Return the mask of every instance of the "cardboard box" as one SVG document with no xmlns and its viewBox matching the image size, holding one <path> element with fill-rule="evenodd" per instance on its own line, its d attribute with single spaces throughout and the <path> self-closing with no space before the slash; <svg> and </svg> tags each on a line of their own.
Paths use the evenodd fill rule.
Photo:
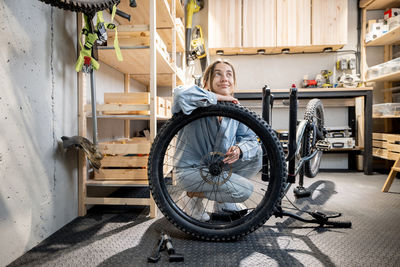
<svg viewBox="0 0 400 267">
<path fill-rule="evenodd" d="M 400 25 L 400 16 L 394 16 L 396 17 L 392 17 L 387 20 L 388 30 L 389 31 L 393 29 L 394 28 L 395 28 Z"/>
<path fill-rule="evenodd" d="M 400 8 L 392 8 L 384 12 L 384 19 L 386 20 L 392 17 L 394 17 L 400 15 Z"/>
</svg>

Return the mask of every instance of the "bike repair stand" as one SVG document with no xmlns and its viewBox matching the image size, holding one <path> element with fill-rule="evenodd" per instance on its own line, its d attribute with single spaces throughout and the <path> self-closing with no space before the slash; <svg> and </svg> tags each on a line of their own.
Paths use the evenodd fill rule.
<svg viewBox="0 0 400 267">
<path fill-rule="evenodd" d="M 83 73 L 90 74 L 91 100 L 92 113 L 93 129 L 93 143 L 86 138 L 81 136 L 71 136 L 73 137 L 62 136 L 63 144 L 63 148 L 77 147 L 82 149 L 85 153 L 88 159 L 91 164 L 95 169 L 99 169 L 101 165 L 101 161 L 104 156 L 98 149 L 98 143 L 97 136 L 98 138 L 97 124 L 96 101 L 96 93 L 94 71 L 91 61 L 90 57 L 86 57 L 82 69 Z M 94 26 L 92 20 L 95 14 L 94 13 L 85 14 L 88 16 L 87 20 L 88 32 L 94 32 Z M 97 54 L 96 43 L 93 43 L 94 46 L 91 50 L 91 56 L 97 60 Z"/>
<path fill-rule="evenodd" d="M 311 196 L 311 191 L 307 189 L 303 186 L 304 180 L 304 167 L 303 165 L 299 173 L 299 184 L 293 191 L 296 198 L 302 198 Z"/>
<path fill-rule="evenodd" d="M 293 84 L 290 90 L 289 101 L 290 110 L 289 117 L 289 127 L 288 154 L 286 159 L 289 163 L 287 183 L 295 183 L 296 174 L 295 165 L 295 155 L 297 147 L 296 139 L 297 119 L 297 87 Z M 303 222 L 319 224 L 320 228 L 326 225 L 339 228 L 351 228 L 351 222 L 343 221 L 330 221 L 328 219 L 340 217 L 341 213 L 335 213 L 330 216 L 318 211 L 311 212 L 307 211 L 303 211 L 311 216 L 314 219 L 306 219 L 296 214 L 290 212 L 284 211 L 280 204 L 273 216 L 281 218 L 287 216 Z M 262 99 L 262 117 L 269 125 L 273 104 L 274 99 L 269 87 L 266 84 L 263 88 Z M 299 186 L 294 189 L 294 193 L 296 197 L 307 197 L 311 195 L 311 192 L 307 190 L 303 187 L 304 176 L 304 172 L 303 168 L 300 172 L 300 177 Z M 263 160 L 263 168 L 262 181 L 269 181 L 268 159 L 268 155 L 263 151 L 264 155 Z"/>
</svg>

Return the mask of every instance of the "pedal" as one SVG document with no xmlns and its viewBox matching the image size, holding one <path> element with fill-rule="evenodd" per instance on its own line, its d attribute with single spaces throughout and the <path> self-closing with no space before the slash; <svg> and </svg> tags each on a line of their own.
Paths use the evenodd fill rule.
<svg viewBox="0 0 400 267">
<path fill-rule="evenodd" d="M 321 140 L 317 141 L 316 145 L 316 149 L 320 151 L 329 151 L 331 148 L 331 143 L 328 141 L 324 140 Z"/>
</svg>

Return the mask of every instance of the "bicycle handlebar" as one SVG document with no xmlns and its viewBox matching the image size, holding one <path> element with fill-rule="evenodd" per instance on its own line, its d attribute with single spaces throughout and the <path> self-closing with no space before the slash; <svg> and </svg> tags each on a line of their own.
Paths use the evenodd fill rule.
<svg viewBox="0 0 400 267">
<path fill-rule="evenodd" d="M 116 11 L 116 15 L 117 15 L 123 18 L 128 20 L 129 22 L 131 17 L 129 14 L 128 14 L 118 9 Z M 110 14 L 112 13 L 112 9 L 110 7 Z"/>
</svg>

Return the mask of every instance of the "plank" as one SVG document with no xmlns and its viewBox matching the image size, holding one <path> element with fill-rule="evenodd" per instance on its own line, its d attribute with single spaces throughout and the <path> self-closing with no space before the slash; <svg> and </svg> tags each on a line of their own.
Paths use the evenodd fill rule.
<svg viewBox="0 0 400 267">
<path fill-rule="evenodd" d="M 239 47 L 242 45 L 241 38 L 241 25 L 242 17 L 241 0 L 212 0 L 208 2 L 208 48 L 229 47 Z"/>
<path fill-rule="evenodd" d="M 243 47 L 271 47 L 276 46 L 276 35 L 277 31 L 276 27 L 277 22 L 276 1 L 274 0 L 243 0 Z"/>
<path fill-rule="evenodd" d="M 376 10 L 383 9 L 400 6 L 399 0 L 361 0 L 360 3 L 360 8 L 362 5 L 368 10 Z"/>
<path fill-rule="evenodd" d="M 389 143 L 385 141 L 377 140 L 373 140 L 372 143 L 373 147 L 380 148 L 388 149 L 388 147 Z"/>
<path fill-rule="evenodd" d="M 130 180 L 134 181 L 139 180 L 147 180 L 147 169 L 99 169 L 98 171 L 94 172 L 94 179 L 97 180 Z"/>
<path fill-rule="evenodd" d="M 131 92 L 127 93 L 104 93 L 104 103 L 107 104 L 129 104 L 133 105 L 140 104 L 150 104 L 150 94 L 147 92 Z"/>
<path fill-rule="evenodd" d="M 146 167 L 148 162 L 148 156 L 140 156 L 142 157 L 136 156 L 105 156 L 101 161 L 101 166 L 104 167 Z"/>
<path fill-rule="evenodd" d="M 150 205 L 152 199 L 148 198 L 114 198 L 106 197 L 108 198 L 98 197 L 90 197 L 86 198 L 86 204 L 95 205 Z"/>
<path fill-rule="evenodd" d="M 277 1 L 277 20 L 276 24 L 277 28 L 277 46 L 302 46 L 311 44 L 311 0 L 286 0 L 284 1 Z"/>
<path fill-rule="evenodd" d="M 133 49 L 128 47 L 121 47 L 121 52 L 123 57 L 123 61 L 118 61 L 116 57 L 114 49 L 105 47 L 102 47 L 98 49 L 100 61 L 110 66 L 123 73 L 128 74 L 146 74 L 150 73 L 150 48 L 146 47 Z M 169 62 L 169 56 L 166 56 L 164 52 L 156 45 L 157 65 L 157 74 L 173 74 L 174 70 Z"/>
<path fill-rule="evenodd" d="M 148 142 L 139 143 L 125 144 L 118 144 L 100 143 L 99 145 L 99 149 L 102 153 L 106 154 L 115 155 L 120 154 L 118 155 L 135 154 L 149 154 L 151 146 L 150 142 L 146 141 Z"/>
<path fill-rule="evenodd" d="M 343 45 L 347 43 L 347 38 L 348 28 L 347 24 L 348 18 L 348 14 L 347 10 L 348 6 L 347 0 L 313 0 L 312 5 L 312 44 L 317 45 L 331 45 L 343 44 Z"/>
<path fill-rule="evenodd" d="M 89 186 L 110 186 L 114 187 L 115 186 L 120 187 L 122 186 L 127 187 L 131 187 L 144 186 L 148 185 L 148 181 L 144 180 L 133 181 L 127 180 L 99 180 L 89 179 L 86 184 Z"/>
<path fill-rule="evenodd" d="M 388 143 L 387 145 L 387 149 L 392 152 L 395 152 L 400 153 L 400 144 L 394 144 Z"/>
<path fill-rule="evenodd" d="M 255 48 L 256 47 L 227 46 L 209 47 L 209 51 L 211 55 L 216 55 L 219 50 L 223 51 L 224 55 L 258 55 L 257 51 L 261 50 L 265 50 L 265 54 L 281 54 L 283 49 L 288 49 L 291 51 L 288 53 L 295 53 L 318 52 L 323 52 L 327 48 L 331 48 L 334 52 L 342 48 L 343 48 L 344 44 L 321 44 L 323 45 L 318 45 L 296 46 L 263 46 Z"/>
</svg>

